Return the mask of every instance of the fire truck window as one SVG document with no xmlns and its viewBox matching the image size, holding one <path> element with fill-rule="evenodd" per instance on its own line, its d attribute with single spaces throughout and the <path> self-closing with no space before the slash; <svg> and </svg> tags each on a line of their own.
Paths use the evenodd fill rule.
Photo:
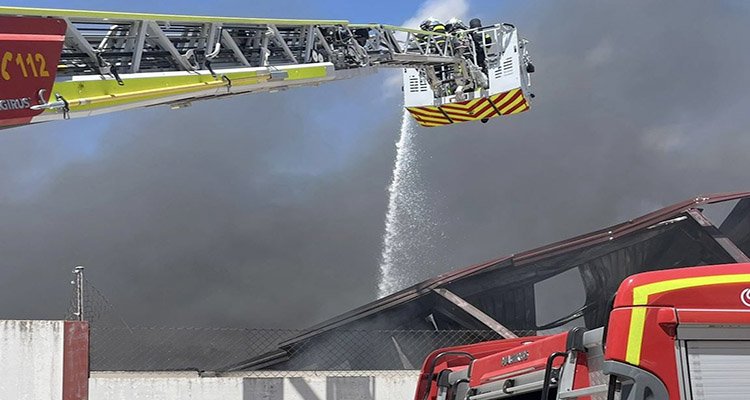
<svg viewBox="0 0 750 400">
<path fill-rule="evenodd" d="M 542 281 L 538 282 L 534 285 L 536 310 L 536 322 L 537 326 L 543 326 L 566 317 L 574 313 L 579 309 L 584 306 L 586 299 L 584 284 L 580 274 L 578 268 L 573 268 Z M 565 328 L 582 325 L 584 319 L 580 318 L 565 325 Z M 564 330 L 559 328 L 552 331 Z"/>
</svg>

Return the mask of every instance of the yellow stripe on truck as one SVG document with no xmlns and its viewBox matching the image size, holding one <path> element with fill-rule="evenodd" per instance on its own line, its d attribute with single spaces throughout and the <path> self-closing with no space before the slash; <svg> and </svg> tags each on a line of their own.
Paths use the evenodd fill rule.
<svg viewBox="0 0 750 400">
<path fill-rule="evenodd" d="M 631 364 L 635 365 L 639 365 L 641 356 L 645 324 L 646 314 L 647 309 L 641 306 L 647 305 L 650 296 L 676 290 L 705 286 L 746 282 L 750 282 L 750 274 L 735 274 L 733 275 L 721 275 L 715 276 L 686 278 L 657 282 L 640 286 L 633 289 L 633 303 L 634 307 L 631 316 L 626 354 L 626 361 Z"/>
</svg>

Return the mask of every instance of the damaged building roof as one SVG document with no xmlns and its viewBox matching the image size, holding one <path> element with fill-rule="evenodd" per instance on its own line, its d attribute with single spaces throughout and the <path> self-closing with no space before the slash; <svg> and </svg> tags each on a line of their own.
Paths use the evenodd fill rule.
<svg viewBox="0 0 750 400">
<path fill-rule="evenodd" d="M 429 350 L 419 346 L 415 349 L 402 345 L 394 332 L 443 332 L 486 331 L 499 337 L 557 329 L 575 324 L 593 328 L 605 324 L 611 299 L 624 278 L 635 273 L 677 267 L 750 261 L 746 254 L 750 254 L 750 191 L 696 197 L 613 226 L 527 251 L 503 257 L 437 276 L 318 324 L 279 344 L 278 349 L 228 367 L 228 370 L 278 369 L 285 370 L 326 369 L 399 369 L 419 364 Z M 569 298 L 581 301 L 561 315 L 540 315 L 548 308 L 556 308 L 559 301 L 548 295 L 545 301 L 550 305 L 540 308 L 550 281 L 571 289 Z M 703 209 L 719 202 L 731 206 L 731 210 L 718 226 L 707 217 Z M 333 339 L 358 332 L 384 333 L 371 341 L 354 340 L 343 344 Z M 389 357 L 362 357 L 366 352 L 391 353 Z M 432 349 L 452 343 L 438 342 Z M 338 356 L 330 357 L 333 345 Z M 487 340 L 481 335 L 476 335 L 476 340 Z M 455 334 L 456 341 L 466 340 Z"/>
</svg>

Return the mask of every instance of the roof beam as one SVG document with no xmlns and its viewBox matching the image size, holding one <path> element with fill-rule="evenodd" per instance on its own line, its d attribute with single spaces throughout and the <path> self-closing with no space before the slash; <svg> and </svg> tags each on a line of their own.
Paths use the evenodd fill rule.
<svg viewBox="0 0 750 400">
<path fill-rule="evenodd" d="M 741 263 L 750 262 L 750 258 L 733 242 L 706 217 L 702 212 L 697 209 L 690 209 L 686 213 L 701 226 L 707 234 L 733 258 L 736 262 Z"/>
<path fill-rule="evenodd" d="M 457 295 L 446 289 L 440 288 L 435 288 L 433 291 L 455 305 L 462 310 L 480 322 L 506 339 L 513 338 L 517 338 L 518 336 L 501 324 Z"/>
<path fill-rule="evenodd" d="M 394 336 L 391 336 L 391 339 L 396 350 L 398 354 L 400 362 L 401 362 L 403 369 L 407 370 L 411 370 L 415 369 L 415 367 L 404 353 L 400 345 Z"/>
</svg>

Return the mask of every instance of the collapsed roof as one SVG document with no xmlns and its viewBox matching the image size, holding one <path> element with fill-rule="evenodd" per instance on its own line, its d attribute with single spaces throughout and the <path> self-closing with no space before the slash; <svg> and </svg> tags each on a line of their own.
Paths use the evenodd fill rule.
<svg viewBox="0 0 750 400">
<path fill-rule="evenodd" d="M 535 249 L 493 260 L 437 276 L 323 322 L 280 344 L 276 350 L 231 366 L 228 370 L 385 369 L 400 369 L 419 365 L 429 348 L 403 346 L 393 332 L 428 331 L 442 332 L 459 331 L 486 331 L 499 337 L 507 337 L 515 333 L 528 334 L 576 325 L 592 328 L 606 323 L 609 305 L 617 288 L 624 278 L 635 273 L 677 267 L 750 261 L 750 191 L 696 197 L 613 226 Z M 384 333 L 379 340 L 370 340 L 366 346 L 359 340 L 352 340 L 348 345 L 332 339 L 363 331 Z M 721 204 L 729 211 L 713 221 L 707 217 L 706 207 Z M 361 357 L 362 352 L 392 355 L 388 357 Z M 330 357 L 333 342 L 337 357 Z M 478 334 L 476 340 L 487 340 Z"/>
</svg>

